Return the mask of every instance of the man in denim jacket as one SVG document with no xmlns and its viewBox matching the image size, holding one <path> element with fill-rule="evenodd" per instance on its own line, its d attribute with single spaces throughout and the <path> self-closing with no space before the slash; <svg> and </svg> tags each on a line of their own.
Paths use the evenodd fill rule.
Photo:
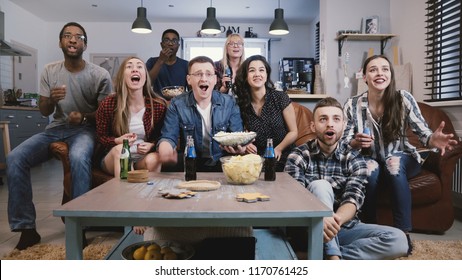
<svg viewBox="0 0 462 280">
<path fill-rule="evenodd" d="M 161 161 L 165 164 L 178 163 L 175 171 L 179 171 L 183 169 L 182 156 L 178 157 L 177 151 L 178 141 L 180 141 L 180 151 L 184 150 L 187 135 L 193 135 L 197 156 L 197 171 L 221 171 L 221 164 L 219 164 L 219 159 L 223 153 L 223 149 L 228 153 L 237 154 L 241 154 L 245 152 L 245 147 L 234 147 L 228 146 L 224 147 L 220 147 L 219 143 L 213 140 L 213 135 L 220 131 L 233 132 L 243 131 L 243 126 L 240 114 L 240 110 L 233 97 L 221 94 L 213 90 L 217 80 L 213 62 L 210 58 L 203 56 L 199 56 L 189 61 L 187 80 L 188 84 L 192 90 L 172 99 L 168 108 L 161 133 L 161 137 L 158 142 L 158 150 Z"/>
</svg>

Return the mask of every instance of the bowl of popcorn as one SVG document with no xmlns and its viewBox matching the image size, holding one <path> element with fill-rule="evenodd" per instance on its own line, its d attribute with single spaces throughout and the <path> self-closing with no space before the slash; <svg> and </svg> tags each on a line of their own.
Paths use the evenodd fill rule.
<svg viewBox="0 0 462 280">
<path fill-rule="evenodd" d="M 261 156 L 253 154 L 249 154 L 243 156 L 239 155 L 235 156 L 227 156 L 220 158 L 222 165 L 222 169 L 228 183 L 232 184 L 243 185 L 247 185 L 252 184 L 259 179 L 261 172 L 264 160 Z"/>
<path fill-rule="evenodd" d="M 184 86 L 168 86 L 162 88 L 162 93 L 164 97 L 171 98 L 175 97 L 183 93 L 184 91 Z"/>
</svg>

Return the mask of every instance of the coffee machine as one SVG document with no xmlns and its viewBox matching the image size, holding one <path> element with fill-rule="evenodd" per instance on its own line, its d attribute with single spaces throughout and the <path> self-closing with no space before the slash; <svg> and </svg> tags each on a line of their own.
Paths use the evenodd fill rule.
<svg viewBox="0 0 462 280">
<path fill-rule="evenodd" d="M 292 89 L 304 90 L 309 93 L 313 93 L 314 85 L 314 71 L 315 59 L 313 58 L 286 57 L 279 60 L 279 80 L 282 82 L 283 90 Z"/>
</svg>

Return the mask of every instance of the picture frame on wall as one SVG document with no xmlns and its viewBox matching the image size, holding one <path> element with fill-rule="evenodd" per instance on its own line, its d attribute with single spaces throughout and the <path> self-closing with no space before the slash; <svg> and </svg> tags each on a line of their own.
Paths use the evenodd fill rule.
<svg viewBox="0 0 462 280">
<path fill-rule="evenodd" d="M 127 58 L 129 57 L 136 56 L 136 54 L 128 53 L 92 53 L 94 54 L 90 54 L 90 60 L 91 62 L 104 68 L 108 71 L 112 79 L 115 80 L 117 73 L 121 63 Z"/>
<path fill-rule="evenodd" d="M 363 29 L 365 34 L 378 34 L 380 29 L 379 18 L 378 16 L 369 16 L 371 17 L 367 17 L 363 18 Z"/>
</svg>

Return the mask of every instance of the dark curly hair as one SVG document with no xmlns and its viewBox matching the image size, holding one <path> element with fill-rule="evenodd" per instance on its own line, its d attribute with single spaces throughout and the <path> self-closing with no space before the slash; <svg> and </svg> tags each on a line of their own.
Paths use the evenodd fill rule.
<svg viewBox="0 0 462 280">
<path fill-rule="evenodd" d="M 241 112 L 241 117 L 245 128 L 249 127 L 248 126 L 249 118 L 249 114 L 252 109 L 251 100 L 252 102 L 251 89 L 249 84 L 247 81 L 248 72 L 250 63 L 254 61 L 261 61 L 266 69 L 267 75 L 267 80 L 265 84 L 266 91 L 274 89 L 274 84 L 270 78 L 271 74 L 271 68 L 265 57 L 260 55 L 254 55 L 247 58 L 241 65 L 238 69 L 236 74 L 235 81 L 233 85 L 233 91 L 237 97 L 237 102 Z"/>
</svg>

